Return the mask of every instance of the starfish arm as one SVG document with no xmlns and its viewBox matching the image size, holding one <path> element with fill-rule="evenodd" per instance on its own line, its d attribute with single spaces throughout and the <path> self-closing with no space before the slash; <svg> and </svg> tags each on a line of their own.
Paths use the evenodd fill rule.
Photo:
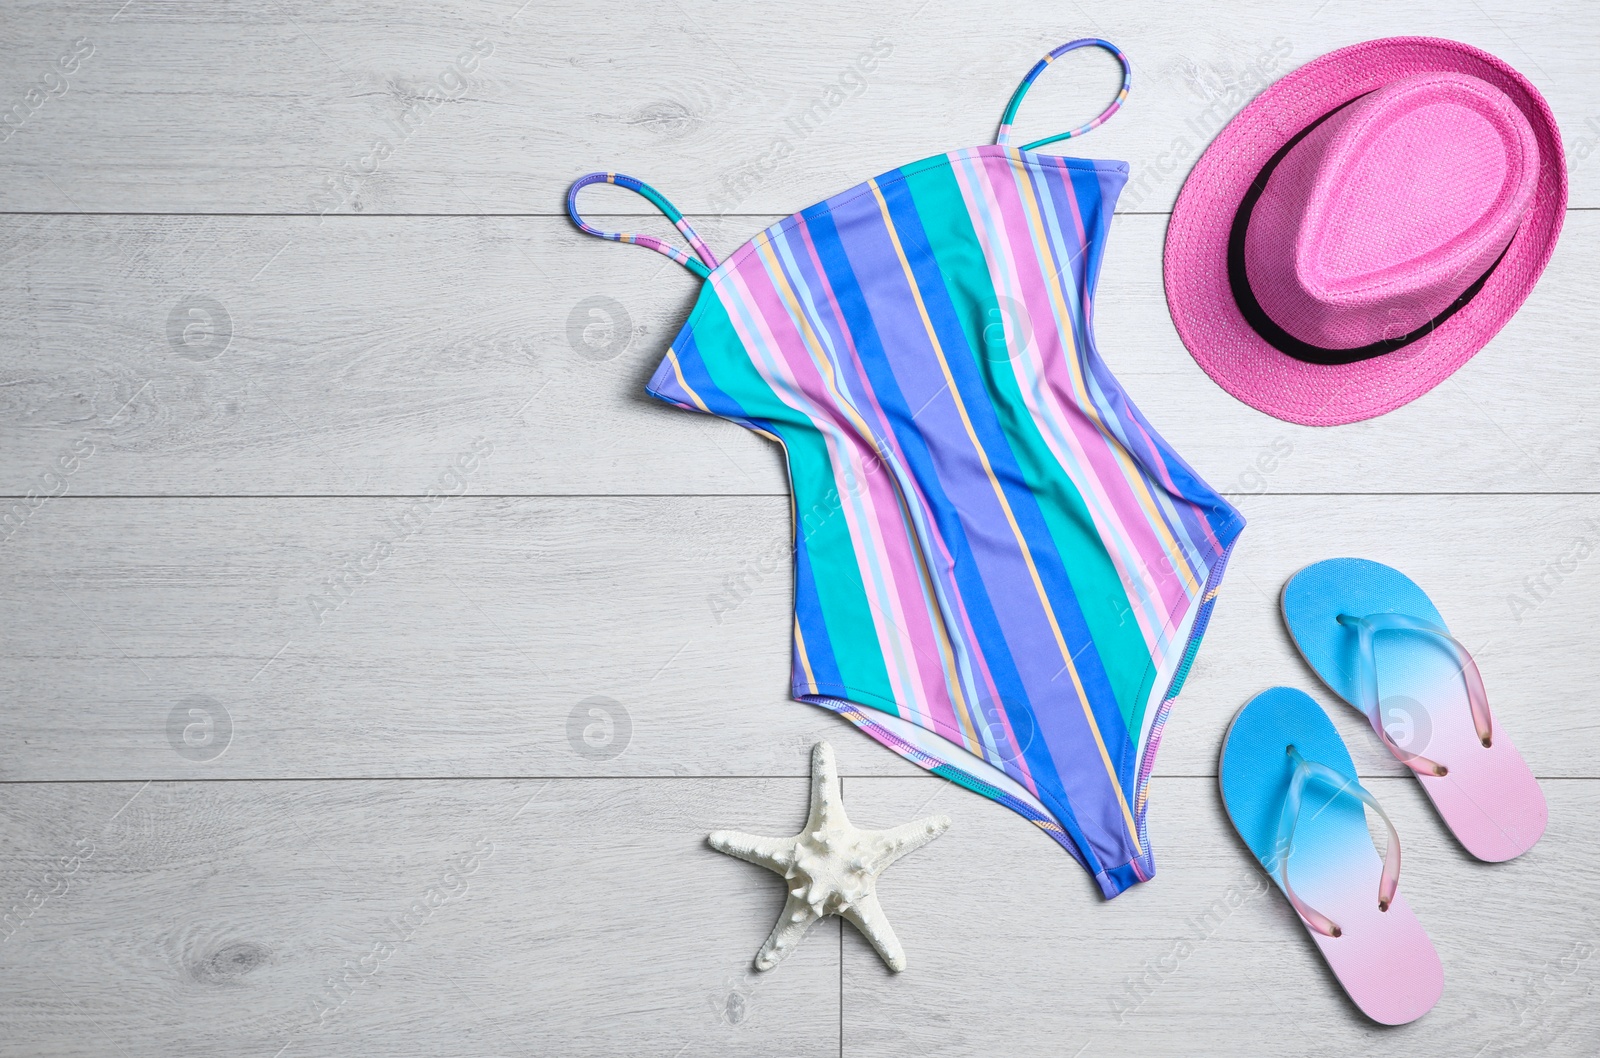
<svg viewBox="0 0 1600 1058">
<path fill-rule="evenodd" d="M 764 867 L 786 877 L 794 861 L 794 850 L 795 842 L 793 838 L 770 838 L 732 831 L 714 831 L 708 837 L 708 842 L 714 850 Z"/>
<path fill-rule="evenodd" d="M 786 900 L 783 911 L 764 944 L 756 956 L 754 964 L 758 971 L 770 970 L 795 949 L 808 928 L 820 917 L 806 901 L 791 894 Z"/>
<path fill-rule="evenodd" d="M 880 872 L 904 856 L 939 837 L 950 827 L 951 821 L 948 816 L 935 815 L 883 831 L 863 831 L 860 836 L 872 844 L 874 851 L 872 871 Z"/>
<path fill-rule="evenodd" d="M 874 892 L 868 892 L 840 912 L 872 945 L 892 971 L 898 972 L 904 970 L 907 964 L 904 950 L 888 921 Z"/>
<path fill-rule="evenodd" d="M 819 829 L 826 823 L 833 822 L 848 823 L 843 811 L 841 794 L 835 759 L 831 746 L 825 740 L 814 745 L 812 752 L 811 802 L 807 826 L 808 833 Z"/>
</svg>

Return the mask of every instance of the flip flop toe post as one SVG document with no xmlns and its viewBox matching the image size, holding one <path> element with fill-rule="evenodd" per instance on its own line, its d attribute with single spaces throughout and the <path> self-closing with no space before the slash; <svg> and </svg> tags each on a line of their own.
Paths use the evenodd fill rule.
<svg viewBox="0 0 1600 1058">
<path fill-rule="evenodd" d="M 1398 835 L 1376 800 L 1359 784 L 1349 753 L 1327 715 L 1305 693 L 1280 686 L 1256 696 L 1239 711 L 1225 739 L 1220 766 L 1221 792 L 1230 820 L 1256 858 L 1285 895 L 1345 991 L 1361 1011 L 1377 1022 L 1394 1025 L 1414 1021 L 1433 1007 L 1443 991 L 1443 972 L 1437 953 L 1399 889 L 1401 851 Z M 1381 857 L 1373 845 L 1364 810 L 1370 806 L 1388 827 L 1388 843 Z"/>
<path fill-rule="evenodd" d="M 1468 651 L 1454 638 L 1428 595 L 1405 575 L 1383 564 L 1343 557 L 1310 565 L 1289 579 L 1282 594 L 1282 614 L 1298 649 L 1325 685 L 1364 714 L 1389 752 L 1412 769 L 1444 821 L 1471 855 L 1490 862 L 1509 860 L 1530 848 L 1541 836 L 1547 823 L 1547 806 L 1537 781 L 1490 707 L 1480 674 Z"/>
</svg>

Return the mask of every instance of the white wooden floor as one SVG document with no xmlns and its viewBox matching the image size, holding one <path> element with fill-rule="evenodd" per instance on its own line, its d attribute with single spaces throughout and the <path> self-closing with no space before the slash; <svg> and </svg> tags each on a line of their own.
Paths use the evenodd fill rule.
<svg viewBox="0 0 1600 1058">
<path fill-rule="evenodd" d="M 1600 307 L 1600 9 L 1590 0 L 1234 0 L 1205 3 L 904 0 L 780 5 L 522 0 L 6 0 L 0 17 L 0 418 L 0 491 L 13 515 L 0 537 L 0 1055 L 502 1055 L 1592 1055 L 1600 1028 L 1600 721 L 1597 686 L 1600 555 Z M 788 700 L 788 502 L 777 452 L 746 431 L 655 405 L 641 387 L 693 297 L 693 277 L 655 255 L 582 237 L 562 215 L 564 187 L 583 171 L 614 168 L 654 183 L 724 252 L 782 215 L 896 164 L 989 139 L 1014 82 L 1049 46 L 1083 34 L 1115 40 L 1136 66 L 1129 104 L 1083 147 L 1134 166 L 1098 298 L 1101 349 L 1147 415 L 1251 520 L 1158 763 L 1151 823 L 1158 878 L 1107 904 L 1060 850 L 1012 813 L 908 766 L 827 714 Z M 1568 142 L 1572 207 L 1553 263 L 1524 309 L 1483 353 L 1430 395 L 1379 420 L 1325 431 L 1285 425 L 1235 403 L 1200 374 L 1169 325 L 1158 270 L 1167 210 L 1204 141 L 1264 83 L 1339 45 L 1410 32 L 1462 38 L 1518 65 L 1549 98 Z M 1382 1030 L 1354 1011 L 1226 824 L 1213 779 L 1224 723 L 1248 696 L 1277 682 L 1306 688 L 1326 704 L 1406 839 L 1405 890 L 1444 959 L 1445 998 L 1421 1023 Z M 1552 821 L 1541 845 L 1506 866 L 1472 862 L 1355 714 L 1328 698 L 1294 654 L 1275 612 L 1278 587 L 1301 564 L 1343 553 L 1390 561 L 1423 583 L 1479 658 L 1494 704 L 1547 789 Z M 887 826 L 936 807 L 956 826 L 886 875 L 880 893 L 912 964 L 891 976 L 856 934 L 831 920 L 771 975 L 749 969 L 783 896 L 776 878 L 708 850 L 703 835 L 721 825 L 775 834 L 802 821 L 809 744 L 833 739 L 854 821 Z M 1020 124 L 1041 136 L 1098 111 L 1116 82 L 1106 57 L 1079 52 L 1038 84 Z M 639 214 L 642 201 L 600 188 L 588 208 Z"/>
</svg>

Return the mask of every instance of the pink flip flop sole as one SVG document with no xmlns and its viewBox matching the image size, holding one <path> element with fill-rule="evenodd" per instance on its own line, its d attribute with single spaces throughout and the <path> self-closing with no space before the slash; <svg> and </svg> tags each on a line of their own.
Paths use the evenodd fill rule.
<svg viewBox="0 0 1600 1058">
<path fill-rule="evenodd" d="M 1396 758 L 1409 763 L 1445 823 L 1471 855 L 1491 863 L 1509 860 L 1533 847 L 1545 830 L 1549 811 L 1538 782 L 1497 715 L 1491 713 L 1475 664 L 1450 634 L 1436 607 L 1421 588 L 1393 568 L 1365 560 L 1345 558 L 1316 563 L 1295 574 L 1283 588 L 1282 610 L 1291 635 L 1304 658 L 1334 693 L 1372 718 L 1374 695 L 1386 742 Z M 1474 715 L 1472 686 L 1482 695 L 1483 716 Z M 1382 633 L 1363 636 L 1359 627 L 1364 622 Z M 1490 733 L 1487 746 L 1478 728 L 1486 722 Z M 1436 764 L 1445 774 L 1434 774 L 1424 763 Z"/>
<path fill-rule="evenodd" d="M 1443 969 L 1437 953 L 1402 892 L 1384 887 L 1386 860 L 1375 851 L 1367 826 L 1369 805 L 1391 827 L 1392 885 L 1401 887 L 1399 836 L 1373 796 L 1360 785 L 1347 749 L 1327 715 L 1304 692 L 1280 686 L 1261 693 L 1240 709 L 1225 738 L 1219 770 L 1220 787 L 1229 818 L 1255 857 L 1282 891 L 1348 996 L 1370 1019 L 1392 1025 L 1414 1021 L 1433 1007 L 1443 992 Z"/>
</svg>

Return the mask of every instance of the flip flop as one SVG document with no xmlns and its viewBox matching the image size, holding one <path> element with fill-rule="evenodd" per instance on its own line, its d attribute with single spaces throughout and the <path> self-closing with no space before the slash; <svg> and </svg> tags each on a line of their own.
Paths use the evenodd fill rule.
<svg viewBox="0 0 1600 1058">
<path fill-rule="evenodd" d="M 1429 596 L 1406 576 L 1387 566 L 1362 559 L 1344 558 L 1321 561 L 1297 572 L 1283 588 L 1281 607 L 1289 631 L 1305 660 L 1332 691 L 1365 714 L 1381 740 L 1399 760 L 1411 768 L 1448 827 L 1472 856 L 1492 863 L 1511 859 L 1530 848 L 1544 832 L 1549 811 L 1537 781 L 1505 731 L 1491 714 L 1480 674 L 1468 651 L 1453 638 Z"/>
<path fill-rule="evenodd" d="M 1254 855 L 1284 893 L 1349 997 L 1364 1014 L 1382 1024 L 1400 1025 L 1419 1018 L 1434 1006 L 1443 991 L 1443 968 L 1430 940 L 1398 889 L 1400 865 L 1399 835 L 1378 802 L 1358 781 L 1350 755 L 1332 722 L 1307 694 L 1279 686 L 1255 696 L 1237 713 L 1225 737 L 1218 776 L 1229 819 Z M 1372 808 L 1389 828 L 1386 855 L 1380 859 L 1368 831 L 1362 804 Z"/>
</svg>

